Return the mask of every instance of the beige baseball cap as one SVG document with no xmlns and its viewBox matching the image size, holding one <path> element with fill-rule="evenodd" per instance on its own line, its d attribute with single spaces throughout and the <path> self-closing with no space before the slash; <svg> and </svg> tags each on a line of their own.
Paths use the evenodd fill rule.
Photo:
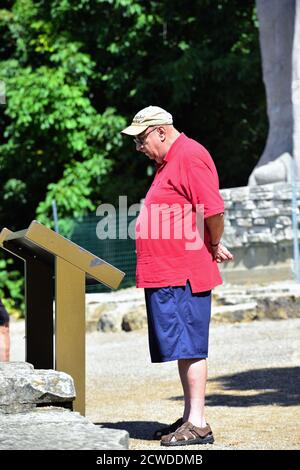
<svg viewBox="0 0 300 470">
<path fill-rule="evenodd" d="M 134 117 L 131 125 L 122 130 L 121 132 L 128 135 L 138 135 L 146 130 L 149 126 L 162 125 L 168 125 L 173 124 L 173 120 L 172 115 L 163 109 L 157 106 L 148 106 L 137 113 Z"/>
</svg>

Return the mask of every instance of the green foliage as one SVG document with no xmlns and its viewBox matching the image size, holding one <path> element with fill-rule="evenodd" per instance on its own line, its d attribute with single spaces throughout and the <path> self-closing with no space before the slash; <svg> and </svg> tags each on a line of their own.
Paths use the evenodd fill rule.
<svg viewBox="0 0 300 470">
<path fill-rule="evenodd" d="M 0 259 L 0 298 L 8 312 L 8 313 L 19 317 L 24 316 L 25 307 L 24 305 L 23 296 L 24 282 L 18 270 L 13 267 L 14 263 L 12 259 Z"/>
<path fill-rule="evenodd" d="M 165 106 L 173 113 L 177 127 L 206 145 L 216 159 L 222 186 L 235 186 L 244 184 L 262 149 L 266 131 L 264 95 L 261 78 L 257 25 L 253 0 L 241 3 L 237 0 L 197 0 L 185 2 L 174 0 L 143 2 L 135 0 L 59 0 L 51 1 L 16 0 L 4 2 L 7 8 L 0 11 L 0 28 L 4 41 L 0 48 L 1 79 L 5 81 L 7 90 L 7 103 L 2 121 L 5 140 L 0 146 L 2 200 L 5 187 L 15 185 L 17 190 L 5 200 L 1 218 L 11 213 L 11 206 L 21 215 L 18 224 L 27 223 L 36 212 L 40 220 L 51 225 L 51 202 L 55 195 L 60 218 L 86 214 L 104 199 L 112 203 L 117 197 L 121 184 L 132 202 L 141 199 L 150 179 L 147 175 L 148 162 L 138 156 L 133 156 L 135 149 L 126 138 L 122 141 L 118 133 L 124 124 L 138 109 L 151 103 Z M 15 224 L 8 215 L 8 222 Z"/>
<path fill-rule="evenodd" d="M 43 195 L 47 192 L 45 201 L 39 205 L 37 212 L 45 224 L 51 220 L 50 210 L 53 193 L 57 195 L 57 203 L 60 216 L 71 215 L 75 216 L 80 215 L 94 208 L 91 197 L 95 183 L 99 183 L 102 175 L 106 174 L 111 165 L 109 153 L 113 147 L 117 149 L 122 141 L 117 132 L 125 123 L 124 119 L 116 116 L 113 108 L 108 108 L 101 114 L 97 113 L 88 96 L 88 77 L 91 73 L 93 62 L 84 54 L 76 53 L 78 45 L 69 44 L 61 51 L 50 54 L 49 60 L 55 62 L 55 67 L 41 66 L 34 69 L 30 66 L 19 69 L 15 61 L 3 62 L 3 77 L 6 83 L 7 97 L 6 115 L 10 118 L 5 130 L 6 143 L 0 145 L 0 159 L 3 177 L 13 175 L 13 181 L 18 181 L 23 190 L 23 197 L 17 200 L 17 192 L 12 200 L 14 204 L 27 207 L 27 212 L 33 213 Z M 5 186 L 13 186 L 9 178 Z M 3 201 L 7 197 L 3 190 Z"/>
<path fill-rule="evenodd" d="M 13 229 L 25 228 L 34 217 L 52 228 L 52 201 L 56 202 L 61 232 L 68 235 L 72 234 L 72 219 L 94 211 L 100 202 L 117 202 L 119 194 L 127 194 L 129 203 L 137 202 L 144 196 L 152 178 L 148 160 L 142 155 L 137 155 L 130 138 L 122 138 L 119 132 L 138 110 L 150 104 L 161 105 L 173 114 L 177 128 L 204 144 L 212 154 L 218 167 L 222 187 L 244 185 L 262 150 L 266 134 L 265 94 L 262 83 L 257 24 L 254 0 L 189 0 L 185 2 L 178 0 L 148 1 L 130 0 L 7 0 L 1 2 L 0 19 L 0 78 L 6 85 L 7 101 L 0 116 L 0 124 L 4 137 L 0 144 L 0 170 L 1 190 L 0 223 Z"/>
</svg>

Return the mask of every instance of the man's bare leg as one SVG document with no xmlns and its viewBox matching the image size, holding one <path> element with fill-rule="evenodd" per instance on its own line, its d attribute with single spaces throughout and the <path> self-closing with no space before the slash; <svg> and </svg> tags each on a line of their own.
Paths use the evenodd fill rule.
<svg viewBox="0 0 300 470">
<path fill-rule="evenodd" d="M 0 327 L 0 361 L 4 362 L 8 362 L 10 359 L 10 340 L 9 327 L 9 323 L 7 323 L 1 326 Z"/>
<path fill-rule="evenodd" d="M 207 359 L 180 359 L 178 362 L 178 368 L 184 394 L 185 407 L 184 410 L 183 421 L 188 421 L 198 427 L 202 427 L 206 426 L 206 423 L 204 415 L 205 395 L 207 376 Z"/>
</svg>

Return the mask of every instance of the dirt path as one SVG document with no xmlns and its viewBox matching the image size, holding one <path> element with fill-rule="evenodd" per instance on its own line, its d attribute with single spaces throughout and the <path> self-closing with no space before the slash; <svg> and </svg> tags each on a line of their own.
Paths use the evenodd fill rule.
<svg viewBox="0 0 300 470">
<path fill-rule="evenodd" d="M 216 444 L 204 446 L 209 449 L 299 449 L 300 443 L 300 396 L 300 351 L 299 347 L 300 327 L 300 319 L 278 321 L 265 321 L 239 324 L 213 325 L 211 329 L 210 344 L 209 379 L 207 390 L 207 403 L 206 418 L 213 428 Z M 91 333 L 87 335 L 87 417 L 96 423 L 100 423 L 107 427 L 125 429 L 130 433 L 130 449 L 162 449 L 156 441 L 151 440 L 152 432 L 161 424 L 168 423 L 178 418 L 182 411 L 182 393 L 177 376 L 177 363 L 153 364 L 149 362 L 146 330 L 129 333 Z M 19 325 L 12 325 L 13 334 L 12 359 L 24 360 L 22 356 L 22 334 Z M 192 450 L 202 446 L 188 446 Z"/>
</svg>

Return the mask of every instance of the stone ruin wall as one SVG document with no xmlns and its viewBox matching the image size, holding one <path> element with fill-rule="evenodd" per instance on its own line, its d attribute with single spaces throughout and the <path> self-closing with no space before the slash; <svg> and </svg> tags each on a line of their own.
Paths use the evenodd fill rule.
<svg viewBox="0 0 300 470">
<path fill-rule="evenodd" d="M 223 238 L 224 244 L 233 251 L 235 258 L 234 262 L 222 265 L 222 276 L 229 282 L 251 283 L 256 282 L 261 283 L 294 278 L 293 267 L 293 240 L 292 217 L 292 189 L 289 183 L 274 183 L 265 185 L 222 189 L 221 193 L 225 203 L 226 212 L 225 217 L 225 230 Z M 300 183 L 297 187 L 297 217 L 299 223 L 300 191 Z"/>
</svg>

